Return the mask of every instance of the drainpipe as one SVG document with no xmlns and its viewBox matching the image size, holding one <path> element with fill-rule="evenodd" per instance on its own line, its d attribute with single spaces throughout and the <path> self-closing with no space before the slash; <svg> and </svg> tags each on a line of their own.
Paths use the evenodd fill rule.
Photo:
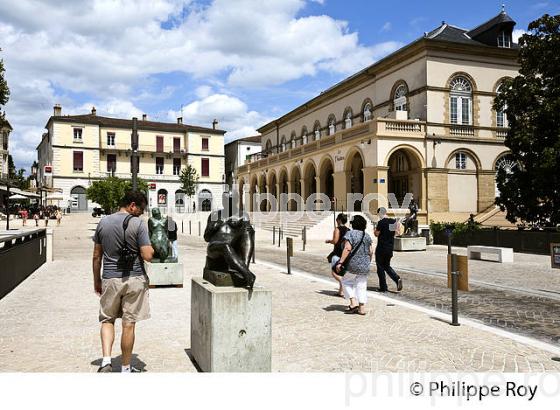
<svg viewBox="0 0 560 410">
<path fill-rule="evenodd" d="M 276 135 L 277 139 L 276 148 L 276 153 L 279 153 L 279 126 L 277 121 L 275 122 L 276 128 Z"/>
</svg>

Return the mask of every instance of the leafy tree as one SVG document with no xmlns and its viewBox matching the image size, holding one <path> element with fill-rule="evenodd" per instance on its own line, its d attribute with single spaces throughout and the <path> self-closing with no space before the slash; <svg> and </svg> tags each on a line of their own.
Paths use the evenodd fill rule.
<svg viewBox="0 0 560 410">
<path fill-rule="evenodd" d="M 13 157 L 10 155 L 8 155 L 8 178 L 12 179 L 16 177 L 16 173 L 17 173 L 14 161 L 13 162 Z"/>
<path fill-rule="evenodd" d="M 519 56 L 520 68 L 518 77 L 505 81 L 495 101 L 494 109 L 505 109 L 510 128 L 504 143 L 511 151 L 513 157 L 519 165 L 509 172 L 502 170 L 498 171 L 497 182 L 500 193 L 495 202 L 503 210 L 507 210 L 507 219 L 512 222 L 519 220 L 544 226 L 560 224 L 560 51 L 560 16 L 545 15 L 530 24 L 528 33 L 522 36 L 519 42 L 520 49 Z"/>
<path fill-rule="evenodd" d="M 191 197 L 195 195 L 199 179 L 196 169 L 189 164 L 181 170 L 180 179 L 182 185 L 182 189 L 185 193 L 186 196 Z"/>
<path fill-rule="evenodd" d="M 132 189 L 132 181 L 123 179 L 116 177 L 109 177 L 104 179 L 93 182 L 90 187 L 87 187 L 86 194 L 89 199 L 97 203 L 108 213 L 114 212 L 118 209 L 120 200 L 123 198 L 126 192 Z M 138 190 L 143 191 L 147 191 L 148 187 L 145 181 L 138 179 Z"/>
<path fill-rule="evenodd" d="M 10 92 L 6 81 L 4 77 L 5 70 L 4 67 L 3 60 L 0 59 L 0 106 L 1 106 L 5 105 L 8 101 L 10 94 Z"/>
</svg>

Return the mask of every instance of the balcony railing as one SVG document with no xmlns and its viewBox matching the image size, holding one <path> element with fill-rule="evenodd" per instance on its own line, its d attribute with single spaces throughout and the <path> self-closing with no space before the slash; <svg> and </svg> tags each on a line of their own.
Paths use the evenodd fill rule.
<svg viewBox="0 0 560 410">
<path fill-rule="evenodd" d="M 505 139 L 505 138 L 507 135 L 509 128 L 498 128 L 496 132 L 496 137 L 499 139 Z"/>
<path fill-rule="evenodd" d="M 470 126 L 456 125 L 452 125 L 450 128 L 450 133 L 451 135 L 460 136 L 475 136 L 474 127 Z"/>
</svg>

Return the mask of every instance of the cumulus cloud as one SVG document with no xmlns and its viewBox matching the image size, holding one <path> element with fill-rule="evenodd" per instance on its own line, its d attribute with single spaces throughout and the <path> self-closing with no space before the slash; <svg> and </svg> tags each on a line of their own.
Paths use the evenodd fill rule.
<svg viewBox="0 0 560 410">
<path fill-rule="evenodd" d="M 382 32 L 387 32 L 391 30 L 392 28 L 392 23 L 388 21 L 387 23 L 386 21 L 380 30 Z"/>
<path fill-rule="evenodd" d="M 522 29 L 514 29 L 512 33 L 512 39 L 514 43 L 518 43 L 519 39 L 522 35 L 527 34 L 527 31 L 526 31 Z"/>
<path fill-rule="evenodd" d="M 153 76 L 179 72 L 204 85 L 218 79 L 226 87 L 266 87 L 318 74 L 323 70 L 340 74 L 351 74 L 398 47 L 398 43 L 390 42 L 366 46 L 360 43 L 357 33 L 351 31 L 347 23 L 328 16 L 299 16 L 306 4 L 306 0 L 215 0 L 210 3 L 185 0 L 20 0 L 0 3 L 0 38 L 7 79 L 12 90 L 12 96 L 6 110 L 13 126 L 12 147 L 18 147 L 13 153 L 19 166 L 28 166 L 54 102 L 73 109 L 85 108 L 84 101 L 109 115 L 137 115 L 143 111 L 138 105 L 150 101 L 153 94 L 146 85 Z M 237 120 L 232 122 L 231 135 L 246 133 L 260 124 Z M 216 95 L 210 86 L 201 85 L 194 92 L 200 103 Z M 174 94 L 176 88 L 163 85 L 164 89 L 156 98 L 165 105 L 165 96 Z M 261 115 L 244 107 L 250 118 L 256 119 Z M 159 110 L 167 111 L 168 107 L 160 106 Z"/>
<path fill-rule="evenodd" d="M 224 94 L 212 94 L 191 103 L 182 108 L 182 111 L 176 111 L 170 110 L 168 113 L 168 118 L 171 122 L 177 117 L 182 116 L 184 122 L 191 124 L 197 124 L 209 126 L 215 118 L 219 121 L 218 128 L 227 130 L 226 139 L 227 142 L 243 137 L 257 134 L 256 127 L 262 125 L 272 119 L 257 112 L 249 109 L 246 103 L 236 97 Z"/>
</svg>

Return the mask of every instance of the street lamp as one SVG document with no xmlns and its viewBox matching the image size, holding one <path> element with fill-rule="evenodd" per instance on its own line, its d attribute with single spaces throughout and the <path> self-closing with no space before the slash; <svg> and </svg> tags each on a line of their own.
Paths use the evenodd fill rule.
<svg viewBox="0 0 560 410">
<path fill-rule="evenodd" d="M 137 178 L 138 172 L 138 122 L 137 117 L 132 117 L 132 125 L 131 144 L 132 152 L 131 156 L 132 164 L 132 190 L 137 192 L 138 186 Z"/>
</svg>

